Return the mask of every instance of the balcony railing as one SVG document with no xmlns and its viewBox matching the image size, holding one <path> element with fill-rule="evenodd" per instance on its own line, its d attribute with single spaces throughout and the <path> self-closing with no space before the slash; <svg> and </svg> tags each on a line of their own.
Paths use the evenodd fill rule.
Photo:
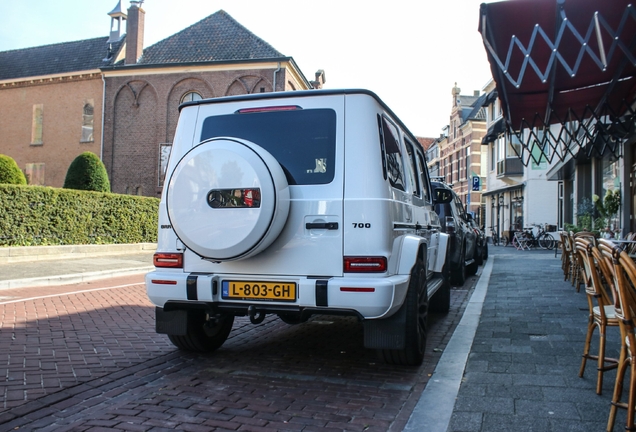
<svg viewBox="0 0 636 432">
<path fill-rule="evenodd" d="M 517 157 L 512 157 L 501 160 L 497 162 L 497 175 L 498 177 L 523 175 L 523 165 L 521 159 Z"/>
</svg>

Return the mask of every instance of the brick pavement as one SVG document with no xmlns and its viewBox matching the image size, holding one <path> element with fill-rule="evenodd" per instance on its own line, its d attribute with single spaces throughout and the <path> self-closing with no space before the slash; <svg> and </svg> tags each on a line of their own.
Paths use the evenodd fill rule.
<svg viewBox="0 0 636 432">
<path fill-rule="evenodd" d="M 254 327 L 245 318 L 237 318 L 229 339 L 219 351 L 208 356 L 177 352 L 165 336 L 155 334 L 153 312 L 142 284 L 107 290 L 96 290 L 0 304 L 0 377 L 6 377 L 0 384 L 0 431 L 21 429 L 49 431 L 150 430 L 236 430 L 249 431 L 300 430 L 402 431 L 460 317 L 469 292 L 467 281 L 466 289 L 453 289 L 451 313 L 431 318 L 425 365 L 419 368 L 393 367 L 376 362 L 375 352 L 362 348 L 362 324 L 345 317 L 316 317 L 306 324 L 290 327 L 274 317 L 268 317 L 263 324 Z"/>
</svg>

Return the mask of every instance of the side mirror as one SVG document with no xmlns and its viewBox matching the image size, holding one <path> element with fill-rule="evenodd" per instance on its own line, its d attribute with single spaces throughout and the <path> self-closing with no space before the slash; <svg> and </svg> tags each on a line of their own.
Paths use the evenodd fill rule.
<svg viewBox="0 0 636 432">
<path fill-rule="evenodd" d="M 443 188 L 436 188 L 434 191 L 434 203 L 437 204 L 445 204 L 451 202 L 453 198 L 452 192 L 450 190 Z"/>
</svg>

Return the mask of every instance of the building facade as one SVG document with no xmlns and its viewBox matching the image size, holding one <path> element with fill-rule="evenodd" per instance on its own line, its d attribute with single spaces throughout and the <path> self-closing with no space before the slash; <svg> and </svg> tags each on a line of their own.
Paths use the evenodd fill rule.
<svg viewBox="0 0 636 432">
<path fill-rule="evenodd" d="M 485 198 L 486 214 L 485 228 L 488 236 L 511 236 L 510 232 L 539 225 L 558 226 L 557 204 L 558 206 L 557 193 L 558 185 L 554 182 L 549 182 L 547 174 L 554 162 L 550 163 L 544 155 L 537 151 L 527 166 L 523 164 L 521 156 L 522 152 L 521 144 L 516 135 L 504 134 L 502 106 L 496 91 L 494 81 L 491 80 L 483 90 L 487 95 L 485 103 L 488 131 L 482 140 L 484 151 L 487 161 L 486 189 L 483 194 Z"/>
<path fill-rule="evenodd" d="M 307 80 L 292 58 L 285 56 L 248 30 L 222 10 L 147 48 L 143 47 L 145 14 L 139 2 L 133 1 L 127 11 L 122 10 L 121 0 L 109 14 L 111 23 L 108 37 L 10 51 L 0 52 L 0 130 L 3 136 L 0 152 L 11 156 L 26 173 L 29 183 L 62 187 L 70 162 L 85 150 L 99 155 L 107 169 L 113 192 L 151 196 L 161 195 L 163 174 L 175 131 L 180 103 L 200 99 L 251 93 L 320 88 L 324 82 L 324 72 L 318 71 L 315 82 Z"/>
<path fill-rule="evenodd" d="M 486 132 L 486 113 L 482 106 L 485 97 L 476 90 L 473 95 L 461 95 L 461 89 L 455 85 L 452 90 L 452 106 L 449 123 L 444 129 L 444 133 L 437 141 L 439 160 L 428 160 L 429 169 L 438 171 L 438 176 L 442 177 L 446 183 L 451 185 L 462 201 L 467 211 L 473 213 L 477 222 L 483 226 L 484 208 L 482 202 L 482 191 L 485 181 L 485 172 L 482 162 L 482 154 L 481 141 Z"/>
<path fill-rule="evenodd" d="M 0 52 L 0 152 L 13 158 L 25 173 L 29 184 L 41 185 L 62 186 L 69 166 L 75 157 L 86 150 L 99 155 L 101 150 L 102 123 L 103 81 L 100 69 L 107 54 L 107 37 L 89 40 L 24 49 Z M 82 53 L 74 56 L 74 52 Z"/>
</svg>

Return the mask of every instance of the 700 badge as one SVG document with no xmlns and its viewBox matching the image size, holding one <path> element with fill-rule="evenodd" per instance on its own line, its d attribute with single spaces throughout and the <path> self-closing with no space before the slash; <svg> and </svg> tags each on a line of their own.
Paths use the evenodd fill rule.
<svg viewBox="0 0 636 432">
<path fill-rule="evenodd" d="M 226 299 L 243 300 L 258 300 L 295 301 L 297 297 L 296 288 L 296 283 L 284 282 L 267 282 L 245 281 L 222 281 L 222 298 Z"/>
<path fill-rule="evenodd" d="M 355 228 L 371 228 L 371 224 L 369 223 L 352 223 L 354 229 Z"/>
</svg>

